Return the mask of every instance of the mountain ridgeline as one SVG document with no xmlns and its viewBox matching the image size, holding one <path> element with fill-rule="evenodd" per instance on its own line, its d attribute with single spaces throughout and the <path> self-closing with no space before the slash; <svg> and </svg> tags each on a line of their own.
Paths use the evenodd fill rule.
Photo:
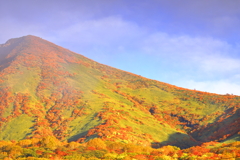
<svg viewBox="0 0 240 160">
<path fill-rule="evenodd" d="M 25 36 L 20 38 L 10 39 L 4 44 L 0 45 L 0 140 L 20 140 L 30 138 L 41 138 L 45 136 L 53 136 L 62 141 L 70 141 L 85 142 L 97 137 L 107 141 L 117 141 L 155 147 L 157 148 L 166 145 L 174 145 L 183 148 L 201 144 L 204 142 L 216 141 L 220 142 L 229 141 L 240 141 L 240 97 L 232 95 L 221 95 L 185 89 L 161 82 L 149 79 L 111 67 L 98 63 L 81 55 L 34 36 Z"/>
</svg>

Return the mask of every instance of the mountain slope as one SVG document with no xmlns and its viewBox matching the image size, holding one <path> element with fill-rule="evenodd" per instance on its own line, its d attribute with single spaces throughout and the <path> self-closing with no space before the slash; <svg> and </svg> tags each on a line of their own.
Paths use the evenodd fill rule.
<svg viewBox="0 0 240 160">
<path fill-rule="evenodd" d="M 0 139 L 7 140 L 17 140 L 34 137 L 38 138 L 49 135 L 54 136 L 61 140 L 77 141 L 81 142 L 86 141 L 95 137 L 99 137 L 105 140 L 120 141 L 145 145 L 151 145 L 155 147 L 168 144 L 175 145 L 185 148 L 194 145 L 209 141 L 222 141 L 226 139 L 239 140 L 240 122 L 240 114 L 239 107 L 240 97 L 231 95 L 220 95 L 184 89 L 161 82 L 155 81 L 101 64 L 42 39 L 34 36 L 27 36 L 19 38 L 12 39 L 0 46 L 0 130 Z"/>
</svg>

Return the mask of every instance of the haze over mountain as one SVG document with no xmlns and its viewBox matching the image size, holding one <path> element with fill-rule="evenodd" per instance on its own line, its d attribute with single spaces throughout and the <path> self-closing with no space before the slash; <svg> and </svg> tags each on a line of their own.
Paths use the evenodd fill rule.
<svg viewBox="0 0 240 160">
<path fill-rule="evenodd" d="M 69 50 L 37 37 L 31 35 L 9 40 L 0 46 L 0 139 L 5 140 L 19 140 L 32 137 L 39 138 L 50 135 L 62 140 L 83 142 L 96 137 L 102 138 L 104 140 L 119 141 L 144 145 L 149 145 L 156 147 L 169 144 L 178 146 L 184 148 L 210 141 L 235 141 L 239 140 L 240 122 L 240 97 L 232 95 L 221 95 L 185 89 L 165 83 L 145 78 L 134 74 L 101 64 Z"/>
</svg>

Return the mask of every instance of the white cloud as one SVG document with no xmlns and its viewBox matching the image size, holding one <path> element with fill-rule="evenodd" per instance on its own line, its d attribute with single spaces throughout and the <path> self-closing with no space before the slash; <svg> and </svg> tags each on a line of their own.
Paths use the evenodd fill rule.
<svg viewBox="0 0 240 160">
<path fill-rule="evenodd" d="M 236 59 L 228 57 L 219 56 L 212 56 L 210 55 L 201 60 L 201 67 L 205 70 L 203 71 L 212 72 L 235 72 L 235 71 L 239 72 L 240 68 L 240 59 Z"/>
<path fill-rule="evenodd" d="M 57 30 L 57 35 L 60 37 L 65 38 L 65 40 L 69 42 L 70 41 L 74 43 L 84 44 L 90 46 L 106 46 L 110 48 L 111 47 L 116 46 L 122 49 L 124 47 L 130 45 L 132 45 L 128 43 L 132 42 L 143 35 L 144 33 L 145 32 L 134 23 L 125 21 L 120 17 L 116 16 L 110 16 L 112 17 L 107 17 L 100 19 L 91 20 L 78 22 L 66 28 L 59 30 Z"/>
<path fill-rule="evenodd" d="M 204 91 L 212 93 L 223 94 L 230 94 L 239 95 L 240 97 L 240 84 L 233 83 L 226 80 L 210 81 L 200 81 L 190 80 L 188 81 L 180 82 L 179 85 L 186 88 L 199 90 L 200 91 Z"/>
<path fill-rule="evenodd" d="M 233 58 L 232 56 L 238 52 L 239 47 L 231 45 L 225 42 L 220 40 L 207 37 L 192 37 L 184 35 L 185 36 L 172 36 L 165 33 L 155 33 L 144 40 L 142 47 L 143 52 L 159 57 L 164 57 L 170 61 L 174 61 L 179 63 L 181 65 L 191 66 L 200 70 L 204 72 L 211 72 L 211 73 L 215 72 L 222 73 L 231 71 L 235 71 L 240 69 L 240 59 Z"/>
<path fill-rule="evenodd" d="M 221 54 L 225 52 L 228 52 L 231 48 L 231 46 L 227 43 L 226 42 L 215 39 L 208 37 L 193 37 L 186 35 L 170 35 L 165 33 L 157 32 L 159 33 L 155 33 L 148 37 L 144 40 L 142 49 L 147 52 L 151 54 L 160 55 L 164 55 L 165 53 L 168 57 L 169 55 L 178 56 L 186 56 L 190 58 L 199 57 L 203 55 L 210 55 Z"/>
</svg>

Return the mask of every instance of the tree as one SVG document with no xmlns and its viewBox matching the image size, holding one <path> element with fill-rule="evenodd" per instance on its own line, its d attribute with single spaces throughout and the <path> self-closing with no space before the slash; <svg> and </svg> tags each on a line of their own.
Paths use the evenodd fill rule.
<svg viewBox="0 0 240 160">
<path fill-rule="evenodd" d="M 94 148 L 99 150 L 102 149 L 106 149 L 106 144 L 103 142 L 105 141 L 103 141 L 99 138 L 94 138 L 96 139 L 91 139 L 91 140 L 87 142 L 87 148 L 91 147 L 95 147 Z"/>
<path fill-rule="evenodd" d="M 40 146 L 43 147 L 48 148 L 53 150 L 57 148 L 57 147 L 61 145 L 61 142 L 53 136 L 47 136 L 43 138 L 40 142 Z"/>
</svg>

